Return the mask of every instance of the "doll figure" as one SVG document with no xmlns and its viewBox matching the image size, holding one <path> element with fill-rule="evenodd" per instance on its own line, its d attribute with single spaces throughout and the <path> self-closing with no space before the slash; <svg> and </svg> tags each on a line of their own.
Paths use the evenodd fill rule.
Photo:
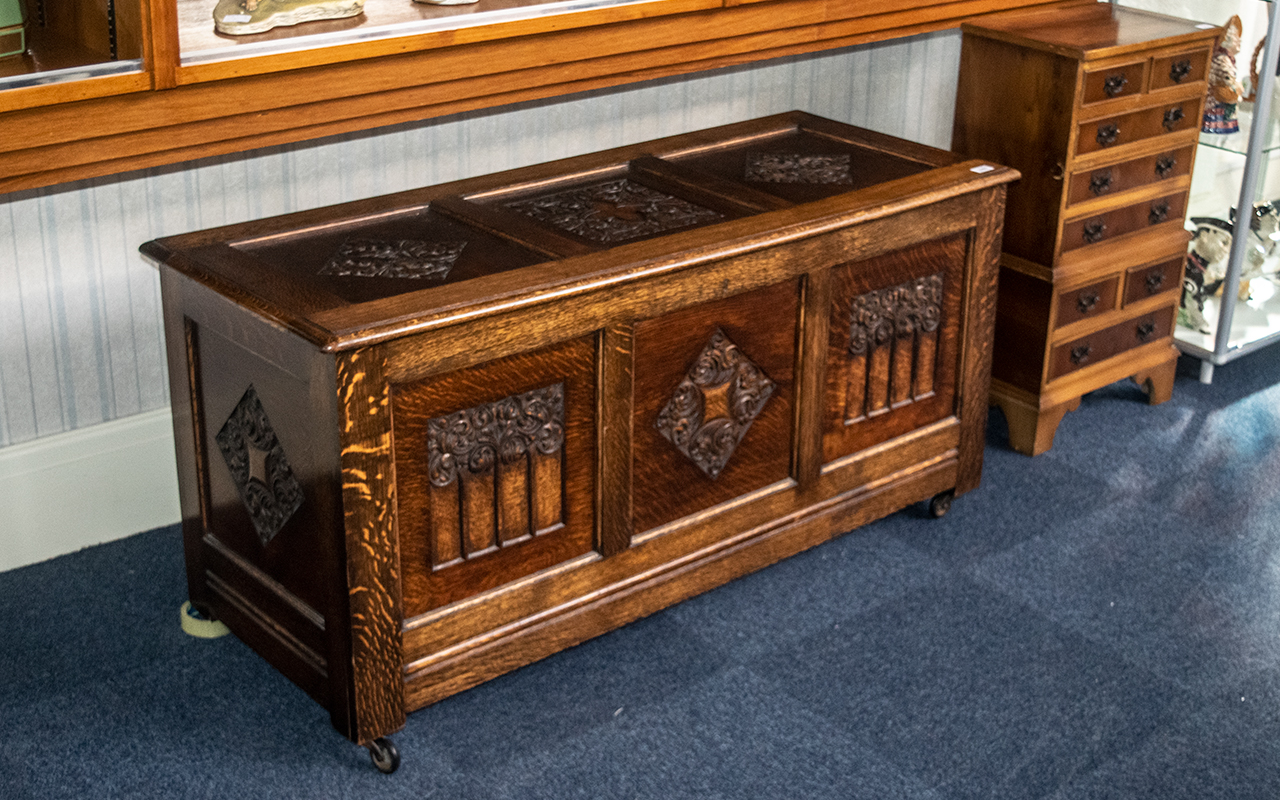
<svg viewBox="0 0 1280 800">
<path fill-rule="evenodd" d="M 1215 47 L 1208 75 L 1208 91 L 1202 125 L 1202 132 L 1221 134 L 1237 133 L 1239 128 L 1236 112 L 1236 105 L 1242 95 L 1242 87 L 1237 76 L 1235 59 L 1241 48 L 1241 22 L 1239 16 L 1232 16 L 1225 26 L 1223 35 Z"/>
</svg>

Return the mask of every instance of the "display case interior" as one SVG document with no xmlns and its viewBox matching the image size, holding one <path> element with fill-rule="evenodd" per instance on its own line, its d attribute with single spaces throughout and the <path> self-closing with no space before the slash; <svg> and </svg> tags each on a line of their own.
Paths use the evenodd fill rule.
<svg viewBox="0 0 1280 800">
<path fill-rule="evenodd" d="M 1266 45 L 1276 12 L 1274 4 L 1260 0 L 1178 0 L 1174 12 L 1227 25 L 1238 19 L 1239 42 L 1221 41 L 1217 55 L 1222 84 L 1239 93 L 1239 101 L 1229 108 L 1225 127 L 1216 120 L 1204 126 L 1189 201 L 1187 227 L 1195 237 L 1189 247 L 1186 287 L 1175 335 L 1180 350 L 1201 360 L 1201 380 L 1211 381 L 1214 367 L 1280 340 L 1280 251 L 1276 246 L 1280 228 L 1280 173 L 1273 162 L 1280 147 L 1280 130 L 1277 125 L 1274 80 L 1266 80 Z M 1240 207 L 1252 207 L 1249 231 L 1234 253 L 1233 221 Z M 1122 4 L 1150 8 L 1155 0 L 1122 0 Z"/>
<path fill-rule="evenodd" d="M 177 0 L 181 62 L 185 65 L 440 32 L 499 25 L 615 7 L 649 6 L 648 14 L 665 12 L 661 9 L 684 10 L 687 4 L 670 0 L 440 0 L 370 0 L 182 0 Z"/>
<path fill-rule="evenodd" d="M 76 80 L 142 70 L 143 28 L 141 5 L 137 0 L 17 0 L 25 21 L 24 51 L 0 59 L 0 89 L 13 88 Z"/>
</svg>

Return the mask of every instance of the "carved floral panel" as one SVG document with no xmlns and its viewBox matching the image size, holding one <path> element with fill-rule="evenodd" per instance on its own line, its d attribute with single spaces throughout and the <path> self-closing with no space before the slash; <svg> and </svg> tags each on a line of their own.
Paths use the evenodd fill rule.
<svg viewBox="0 0 1280 800">
<path fill-rule="evenodd" d="M 660 433 L 710 478 L 718 477 L 753 422 L 763 409 L 774 391 L 775 385 L 721 330 L 717 329 L 659 414 L 656 425 Z"/>
<path fill-rule="evenodd" d="M 352 239 L 343 243 L 317 274 L 350 277 L 370 277 L 442 280 L 446 279 L 466 244 L 460 241 L 431 242 L 416 240 L 389 241 L 373 239 Z"/>
<path fill-rule="evenodd" d="M 442 488 L 467 475 L 488 472 L 496 462 L 513 463 L 535 450 L 548 455 L 559 453 L 564 441 L 564 384 L 556 384 L 430 420 L 428 428 L 429 470 L 431 484 Z"/>
<path fill-rule="evenodd" d="M 612 245 L 695 225 L 716 222 L 724 218 L 720 213 L 648 187 L 625 178 L 509 203 L 506 207 L 551 226 L 600 244 Z"/>
<path fill-rule="evenodd" d="M 745 178 L 749 181 L 771 183 L 838 184 L 853 184 L 849 154 L 819 155 L 808 155 L 796 153 L 752 153 L 747 155 L 745 167 Z"/>
<path fill-rule="evenodd" d="M 427 470 L 431 488 L 431 564 L 435 570 L 488 553 L 561 527 L 563 520 L 562 450 L 565 442 L 564 385 L 556 384 L 428 420 L 427 433 Z"/>
<path fill-rule="evenodd" d="M 264 546 L 274 538 L 303 503 L 303 492 L 291 468 L 254 387 L 251 384 L 215 438 L 260 541 Z"/>
<path fill-rule="evenodd" d="M 851 364 L 847 394 L 846 419 L 853 420 L 877 414 L 932 394 L 943 293 L 943 273 L 937 273 L 854 297 L 851 306 L 848 347 Z"/>
</svg>

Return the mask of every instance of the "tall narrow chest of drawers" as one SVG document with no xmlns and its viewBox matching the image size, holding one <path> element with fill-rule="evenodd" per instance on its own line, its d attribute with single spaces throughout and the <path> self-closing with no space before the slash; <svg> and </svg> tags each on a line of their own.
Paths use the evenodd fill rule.
<svg viewBox="0 0 1280 800">
<path fill-rule="evenodd" d="M 1152 405 L 1170 398 L 1178 353 L 1171 341 L 1188 235 L 1183 226 L 1211 53 L 1220 29 L 1160 15 L 1097 3 L 1075 7 L 995 15 L 965 26 L 952 150 L 1016 167 L 1024 177 L 1009 191 L 1000 278 L 991 398 L 1006 414 L 1012 447 L 1033 456 L 1050 448 L 1063 415 L 1079 406 L 1081 395 L 1130 376 L 1144 388 Z"/>
</svg>

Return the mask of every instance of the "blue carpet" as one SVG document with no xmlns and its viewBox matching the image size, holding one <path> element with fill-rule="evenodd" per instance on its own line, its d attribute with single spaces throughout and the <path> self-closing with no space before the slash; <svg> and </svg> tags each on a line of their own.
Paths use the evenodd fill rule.
<svg viewBox="0 0 1280 800">
<path fill-rule="evenodd" d="M 1053 450 L 1033 460 L 1009 451 L 1003 417 L 991 413 L 983 485 L 936 522 L 915 507 L 659 614 L 411 715 L 396 741 L 405 761 L 393 777 L 373 771 L 366 754 L 331 730 L 326 713 L 231 636 L 210 642 L 186 637 L 175 619 L 186 590 L 178 529 L 154 531 L 0 575 L 0 798 L 698 798 L 1162 798 L 1280 798 L 1280 347 L 1220 367 L 1210 387 L 1195 381 L 1195 363 L 1183 363 L 1172 401 L 1150 408 L 1133 385 L 1122 382 L 1090 394 L 1062 423 Z"/>
</svg>

